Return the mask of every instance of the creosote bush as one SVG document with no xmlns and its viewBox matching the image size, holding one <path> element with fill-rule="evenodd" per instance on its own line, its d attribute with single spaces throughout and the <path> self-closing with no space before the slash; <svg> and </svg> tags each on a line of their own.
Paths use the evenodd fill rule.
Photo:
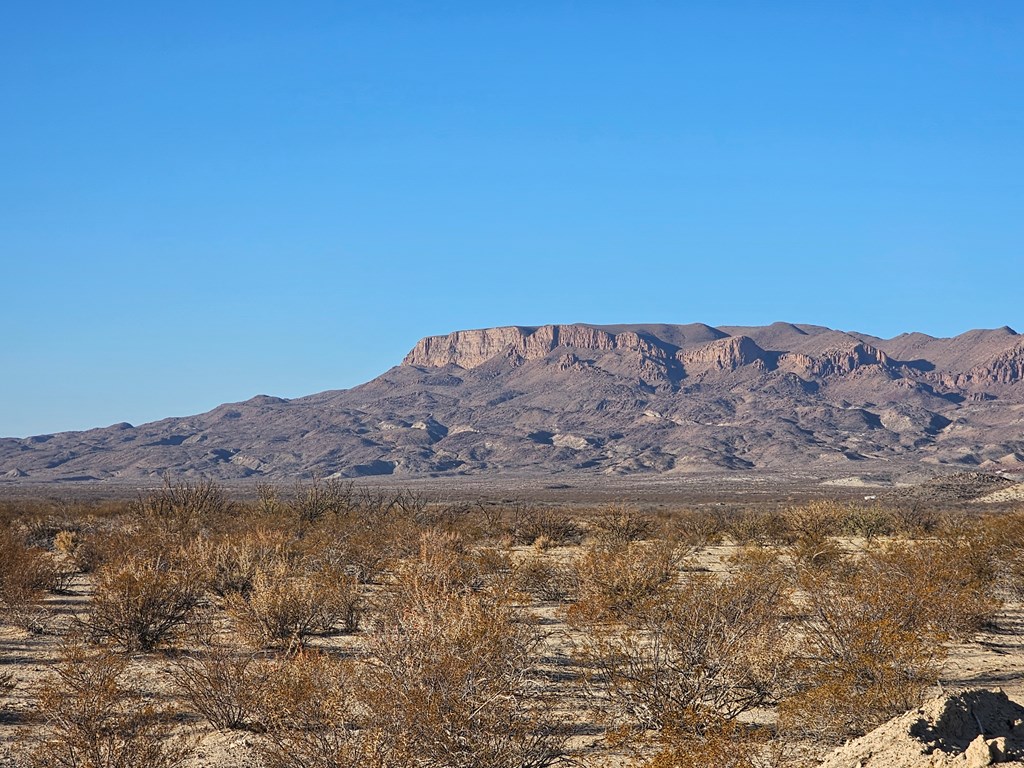
<svg viewBox="0 0 1024 768">
<path fill-rule="evenodd" d="M 279 531 L 258 528 L 251 531 L 233 534 L 224 534 L 214 538 L 199 539 L 190 547 L 189 554 L 202 568 L 204 579 L 213 593 L 222 598 L 235 593 L 245 596 L 251 591 L 254 578 L 259 570 L 285 563 L 294 556 L 294 544 L 288 535 Z"/>
<path fill-rule="evenodd" d="M 659 733 L 656 739 L 656 747 L 653 756 L 640 762 L 637 768 L 749 768 L 775 768 L 784 762 L 784 745 L 772 740 L 766 729 L 757 728 L 731 720 L 718 719 L 706 722 L 698 733 L 691 730 L 676 732 L 671 729 Z"/>
<path fill-rule="evenodd" d="M 604 509 L 591 521 L 591 525 L 597 537 L 606 541 L 620 543 L 650 539 L 657 528 L 657 521 L 649 514 L 643 513 L 624 505 L 616 505 Z"/>
<path fill-rule="evenodd" d="M 149 651 L 168 640 L 188 625 L 202 603 L 206 586 L 198 571 L 166 557 L 128 555 L 118 562 L 106 565 L 97 572 L 90 614 L 86 624 L 88 634 L 94 641 L 113 644 L 128 652 Z"/>
<path fill-rule="evenodd" d="M 389 768 L 397 763 L 385 760 L 383 724 L 372 718 L 357 697 L 359 685 L 358 673 L 353 664 L 335 659 L 326 654 L 306 650 L 281 660 L 273 666 L 267 684 L 262 721 L 266 727 L 267 744 L 260 749 L 268 768 Z"/>
<path fill-rule="evenodd" d="M 642 614 L 629 624 L 596 621 L 579 641 L 581 656 L 592 671 L 589 678 L 594 692 L 605 699 L 612 721 L 628 728 L 700 734 L 713 724 L 732 720 L 752 709 L 776 702 L 782 692 L 792 665 L 793 654 L 789 628 L 781 618 L 791 610 L 788 583 L 783 572 L 768 556 L 758 556 L 724 579 L 709 573 L 693 573 L 658 595 L 657 602 L 646 605 Z"/>
<path fill-rule="evenodd" d="M 193 482 L 172 483 L 166 477 L 162 489 L 138 497 L 132 508 L 145 524 L 165 533 L 180 534 L 192 534 L 203 526 L 227 517 L 233 510 L 234 505 L 222 488 L 210 479 Z"/>
<path fill-rule="evenodd" d="M 167 738 L 172 730 L 246 729 L 270 768 L 538 768 L 588 755 L 566 755 L 566 721 L 591 706 L 612 750 L 632 757 L 633 768 L 683 768 L 701 765 L 760 768 L 777 765 L 785 739 L 823 744 L 857 734 L 914 704 L 941 673 L 944 649 L 994 622 L 999 596 L 1024 594 L 1024 515 L 936 514 L 863 504 L 708 504 L 694 510 L 638 511 L 625 505 L 567 510 L 512 501 L 477 504 L 429 499 L 426 494 L 315 479 L 292 488 L 260 487 L 258 499 L 234 503 L 212 483 L 169 485 L 131 505 L 83 506 L 74 516 L 46 502 L 27 509 L 0 503 L 0 621 L 12 623 L 12 606 L 25 606 L 57 627 L 61 612 L 78 611 L 99 650 L 76 649 L 38 694 L 41 717 L 21 753 L 26 766 L 173 765 L 179 744 Z M 173 721 L 128 682 L 130 669 L 146 682 L 157 665 L 186 717 Z M 76 589 L 93 590 L 92 601 L 42 599 L 74 571 Z M 110 655 L 112 650 L 142 651 L 173 645 L 163 656 Z M 83 748 L 103 743 L 107 762 L 88 762 Z M 751 544 L 734 557 L 702 546 Z M 544 627 L 565 618 L 569 624 L 543 636 Z M 778 714 L 778 727 L 755 725 Z M 20 677 L 19 699 L 29 692 Z"/>
<path fill-rule="evenodd" d="M 332 569 L 294 575 L 286 564 L 282 563 L 265 569 L 259 569 L 253 577 L 250 590 L 244 595 L 238 592 L 227 595 L 224 606 L 246 641 L 257 648 L 281 646 L 291 649 L 303 646 L 311 635 L 338 629 L 350 633 L 357 629 L 361 608 L 361 594 L 356 578 Z"/>
<path fill-rule="evenodd" d="M 466 587 L 449 548 L 446 573 L 439 578 L 433 566 L 441 557 L 426 543 L 420 560 L 405 564 L 391 593 L 380 607 L 376 629 L 367 638 L 368 657 L 363 692 L 373 722 L 380 727 L 390 766 L 444 765 L 453 768 L 542 768 L 558 761 L 564 739 L 548 703 L 528 675 L 541 637 L 500 594 Z"/>
<path fill-rule="evenodd" d="M 266 710 L 266 697 L 274 670 L 271 662 L 255 654 L 242 652 L 208 641 L 202 644 L 196 654 L 175 658 L 170 675 L 180 695 L 191 708 L 203 716 L 215 729 L 264 730 L 261 716 Z"/>
<path fill-rule="evenodd" d="M 65 651 L 62 661 L 53 675 L 37 689 L 38 712 L 45 724 L 43 736 L 37 741 L 25 739 L 21 749 L 24 764 L 31 768 L 171 768 L 182 764 L 192 751 L 187 743 L 170 735 L 170 710 L 148 703 L 137 689 L 128 682 L 127 660 L 104 651 L 90 651 L 79 645 L 71 645 Z"/>
<path fill-rule="evenodd" d="M 517 505 L 513 509 L 513 517 L 510 523 L 509 532 L 517 543 L 533 544 L 539 539 L 543 539 L 546 547 L 578 543 L 582 537 L 582 531 L 579 525 L 563 511 Z"/>
<path fill-rule="evenodd" d="M 576 571 L 572 567 L 548 557 L 532 557 L 517 565 L 514 572 L 514 582 L 517 589 L 543 601 L 561 601 L 577 594 L 578 584 Z"/>
<path fill-rule="evenodd" d="M 605 620 L 620 620 L 630 622 L 642 620 L 649 607 L 656 604 L 676 580 L 686 553 L 670 543 L 623 542 L 596 542 L 583 550 L 574 561 L 579 599 L 569 608 L 568 615 L 571 622 L 589 622 Z"/>
<path fill-rule="evenodd" d="M 807 613 L 801 627 L 803 639 L 796 677 L 798 684 L 795 694 L 782 703 L 780 713 L 785 728 L 802 737 L 835 741 L 861 733 L 920 703 L 925 690 L 937 680 L 947 641 L 969 637 L 995 608 L 990 579 L 967 559 L 954 557 L 961 545 L 942 541 L 892 545 L 872 550 L 859 559 L 847 559 L 831 568 L 801 569 L 798 582 Z"/>
<path fill-rule="evenodd" d="M 61 584 L 56 563 L 49 553 L 37 547 L 28 546 L 23 537 L 8 528 L 0 528 L 0 620 L 34 632 L 43 632 L 48 624 L 42 603 L 46 590 L 56 590 Z"/>
</svg>

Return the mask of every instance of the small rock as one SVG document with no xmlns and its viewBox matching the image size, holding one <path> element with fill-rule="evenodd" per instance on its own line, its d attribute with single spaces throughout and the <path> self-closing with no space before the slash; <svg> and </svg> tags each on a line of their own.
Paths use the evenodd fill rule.
<svg viewBox="0 0 1024 768">
<path fill-rule="evenodd" d="M 983 735 L 979 735 L 970 743 L 965 752 L 966 764 L 967 768 L 984 768 L 994 763 L 991 745 L 985 739 Z"/>
</svg>

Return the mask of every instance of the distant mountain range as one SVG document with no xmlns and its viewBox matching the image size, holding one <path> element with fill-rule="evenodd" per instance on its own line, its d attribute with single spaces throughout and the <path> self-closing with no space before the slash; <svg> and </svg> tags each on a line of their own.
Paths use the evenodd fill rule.
<svg viewBox="0 0 1024 768">
<path fill-rule="evenodd" d="M 323 476 L 588 476 L 698 473 L 733 469 L 830 473 L 856 472 L 858 467 L 894 468 L 932 464 L 1019 471 L 1024 468 L 1024 337 L 1010 329 L 976 330 L 948 339 L 910 332 L 888 340 L 816 326 L 778 323 L 763 327 L 652 324 L 605 326 L 578 324 L 472 330 L 421 339 L 400 365 L 364 385 L 290 400 L 261 396 L 195 416 L 20 439 L 0 439 L 0 479 L 11 481 L 144 480 L 162 476 L 285 479 L 316 474 Z"/>
</svg>

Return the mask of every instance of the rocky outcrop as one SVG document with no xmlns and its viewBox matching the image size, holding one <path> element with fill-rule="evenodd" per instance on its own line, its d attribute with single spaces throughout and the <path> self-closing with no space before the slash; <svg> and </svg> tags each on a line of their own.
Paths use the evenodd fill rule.
<svg viewBox="0 0 1024 768">
<path fill-rule="evenodd" d="M 975 367 L 965 373 L 949 373 L 943 376 L 941 380 L 945 386 L 955 388 L 972 388 L 981 386 L 1018 384 L 1024 380 L 1024 342 L 998 355 L 989 362 Z"/>
<path fill-rule="evenodd" d="M 582 325 L 548 325 L 536 328 L 516 326 L 454 332 L 445 336 L 432 336 L 420 340 L 401 363 L 406 366 L 429 367 L 458 366 L 465 369 L 473 369 L 500 355 L 519 362 L 543 358 L 559 348 L 606 352 L 618 349 L 635 352 L 654 359 L 664 360 L 670 357 L 665 345 L 632 331 L 615 334 L 594 327 Z"/>
<path fill-rule="evenodd" d="M 677 356 L 688 375 L 712 372 L 730 372 L 747 365 L 759 365 L 763 370 L 765 353 L 750 337 L 740 335 L 717 340 L 693 350 L 680 351 Z"/>
<path fill-rule="evenodd" d="M 877 366 L 882 369 L 888 369 L 892 367 L 891 359 L 882 351 L 864 343 L 858 343 L 846 348 L 833 348 L 813 356 L 801 353 L 783 353 L 778 360 L 778 368 L 795 373 L 804 378 L 822 378 L 846 375 L 865 366 Z"/>
</svg>

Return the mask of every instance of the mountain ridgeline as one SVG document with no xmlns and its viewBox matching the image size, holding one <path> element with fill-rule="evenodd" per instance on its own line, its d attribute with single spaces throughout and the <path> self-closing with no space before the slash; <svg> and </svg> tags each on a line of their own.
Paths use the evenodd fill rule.
<svg viewBox="0 0 1024 768">
<path fill-rule="evenodd" d="M 1024 337 L 1007 328 L 971 331 L 949 339 L 909 332 L 888 340 L 815 326 L 778 323 L 762 327 L 687 325 L 555 325 L 472 330 L 421 339 L 398 366 L 362 386 L 290 400 L 261 396 L 192 417 L 19 439 L 0 439 L 0 478 L 12 481 L 143 480 L 163 476 L 284 479 L 301 476 L 559 476 L 677 474 L 738 470 L 837 474 L 868 466 L 889 469 L 925 464 L 1024 470 Z"/>
</svg>

